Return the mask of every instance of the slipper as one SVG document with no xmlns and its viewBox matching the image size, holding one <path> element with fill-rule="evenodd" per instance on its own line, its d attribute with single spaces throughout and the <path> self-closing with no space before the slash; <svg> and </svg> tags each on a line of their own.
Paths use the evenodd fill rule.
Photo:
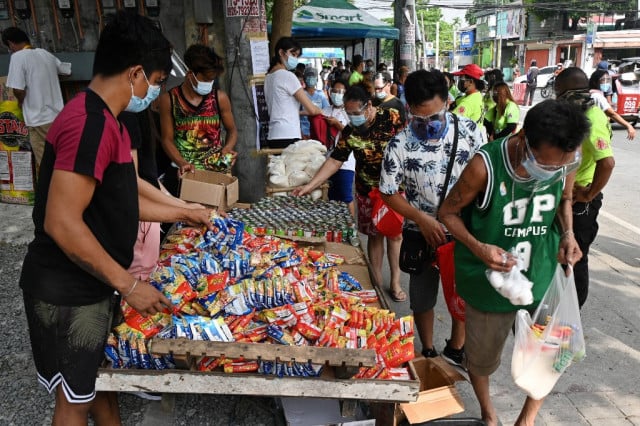
<svg viewBox="0 0 640 426">
<path fill-rule="evenodd" d="M 403 302 L 407 300 L 407 296 L 405 292 L 401 289 L 398 292 L 390 291 L 390 296 L 394 302 Z"/>
</svg>

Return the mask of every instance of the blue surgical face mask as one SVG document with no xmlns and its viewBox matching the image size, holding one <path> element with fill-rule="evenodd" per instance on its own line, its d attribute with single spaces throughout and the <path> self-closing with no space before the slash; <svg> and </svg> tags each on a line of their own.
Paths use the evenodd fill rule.
<svg viewBox="0 0 640 426">
<path fill-rule="evenodd" d="M 609 92 L 611 89 L 611 84 L 609 83 L 604 83 L 600 84 L 600 90 L 605 93 Z"/>
<path fill-rule="evenodd" d="M 305 84 L 306 82 L 307 87 L 315 87 L 318 81 L 318 79 L 314 77 L 309 78 L 305 79 Z"/>
<path fill-rule="evenodd" d="M 133 86 L 133 82 L 131 82 L 131 89 L 132 95 L 128 105 L 125 109 L 125 111 L 136 113 L 140 112 L 144 110 L 159 96 L 161 89 L 160 85 L 151 85 L 148 80 L 143 70 L 143 75 L 148 85 L 147 95 L 143 98 L 138 97 L 134 93 Z"/>
<path fill-rule="evenodd" d="M 420 116 L 413 114 L 411 116 L 411 122 L 410 126 L 413 133 L 419 140 L 439 140 L 446 134 L 448 127 L 447 117 L 445 108 L 443 110 L 435 114 L 428 116 Z"/>
<path fill-rule="evenodd" d="M 298 64 L 298 58 L 288 53 L 287 56 L 287 62 L 286 66 L 288 70 L 292 70 L 296 68 Z"/>
<path fill-rule="evenodd" d="M 343 101 L 344 94 L 342 93 L 333 93 L 333 91 L 330 95 L 332 103 L 336 106 L 339 107 L 343 106 L 344 102 Z"/>
<path fill-rule="evenodd" d="M 193 77 L 197 84 L 196 85 L 192 84 L 192 88 L 197 94 L 201 96 L 205 96 L 212 92 L 212 88 L 213 90 L 214 81 L 208 82 L 203 82 L 198 80 L 193 71 L 192 73 Z"/>
<path fill-rule="evenodd" d="M 359 128 L 365 124 L 367 120 L 365 114 L 362 114 L 358 115 L 348 115 L 349 120 L 352 127 L 357 129 L 358 128 Z"/>
</svg>

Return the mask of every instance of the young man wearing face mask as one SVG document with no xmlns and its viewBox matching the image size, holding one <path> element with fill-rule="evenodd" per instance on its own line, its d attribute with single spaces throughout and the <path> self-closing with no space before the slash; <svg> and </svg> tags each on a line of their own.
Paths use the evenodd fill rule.
<svg viewBox="0 0 640 426">
<path fill-rule="evenodd" d="M 401 119 L 403 123 L 406 123 L 406 110 L 403 103 L 395 96 L 391 94 L 391 87 L 393 83 L 391 75 L 387 71 L 376 74 L 373 81 L 375 94 L 374 106 L 379 106 L 383 108 L 391 108 L 399 111 L 401 115 Z"/>
<path fill-rule="evenodd" d="M 355 203 L 353 195 L 353 186 L 356 162 L 352 152 L 347 161 L 343 162 L 339 170 L 334 174 L 330 178 L 331 183 L 328 194 L 329 199 L 344 202 L 348 204 L 351 215 L 355 217 Z M 344 106 L 344 97 L 348 84 L 343 80 L 334 80 L 329 90 L 331 106 L 323 110 L 323 114 L 328 125 L 338 131 L 333 146 L 337 144 L 340 138 L 342 130 L 349 124 L 349 119 Z M 327 155 L 331 154 L 332 149 L 330 149 Z"/>
<path fill-rule="evenodd" d="M 312 67 L 306 67 L 303 75 L 305 86 L 305 92 L 311 102 L 318 108 L 323 110 L 329 106 L 328 101 L 323 92 L 317 89 L 318 77 L 318 73 L 316 69 Z M 304 139 L 309 139 L 310 135 L 310 124 L 307 111 L 302 106 L 300 113 L 300 121 L 302 137 Z"/>
<path fill-rule="evenodd" d="M 327 160 L 308 184 L 295 191 L 296 196 L 310 193 L 340 169 L 353 153 L 356 161 L 355 179 L 358 225 L 358 230 L 368 236 L 367 249 L 369 258 L 372 265 L 373 280 L 382 288 L 382 269 L 385 237 L 377 231 L 371 219 L 372 205 L 368 192 L 379 186 L 380 176 L 384 149 L 391 138 L 402 129 L 399 111 L 392 109 L 377 108 L 373 106 L 367 89 L 361 84 L 349 88 L 344 95 L 344 108 L 349 118 L 350 124 L 343 129 L 339 142 Z M 403 301 L 407 298 L 400 286 L 399 252 L 401 240 L 399 235 L 397 238 L 387 238 L 387 257 L 389 262 L 391 279 L 390 287 L 392 298 L 396 301 Z"/>
<path fill-rule="evenodd" d="M 171 45 L 149 18 L 120 11 L 115 17 L 109 17 L 99 39 L 95 54 L 92 79 L 87 89 L 68 102 L 53 123 L 47 135 L 33 213 L 35 236 L 28 249 L 20 279 L 34 360 L 39 381 L 49 392 L 56 391 L 53 425 L 86 425 L 90 413 L 96 424 L 120 425 L 117 394 L 94 391 L 98 367 L 104 361 L 104 349 L 114 306 L 118 306 L 114 296 L 114 290 L 131 306 L 145 317 L 171 307 L 171 302 L 148 282 L 134 277 L 126 269 L 131 262 L 139 221 L 184 221 L 196 224 L 208 224 L 211 211 L 207 209 L 192 210 L 159 204 L 138 193 L 129 135 L 116 118 L 123 111 L 137 111 L 153 97 L 171 69 Z"/>
<path fill-rule="evenodd" d="M 576 175 L 573 191 L 573 232 L 584 256 L 574 266 L 575 281 L 580 308 L 587 301 L 589 283 L 588 256 L 590 246 L 596 238 L 599 227 L 597 221 L 603 198 L 602 192 L 608 181 L 615 166 L 611 143 L 612 132 L 609 120 L 605 114 L 593 101 L 589 92 L 589 81 L 584 71 L 576 67 L 569 67 L 557 76 L 554 87 L 557 99 L 564 99 L 580 107 L 585 113 L 590 124 L 590 131 L 582 146 L 582 161 Z"/>
<path fill-rule="evenodd" d="M 447 110 L 448 89 L 446 79 L 440 71 L 420 70 L 410 74 L 405 81 L 406 95 L 410 113 L 409 123 L 404 130 L 394 137 L 386 147 L 380 181 L 380 190 L 386 203 L 405 218 L 404 228 L 421 233 L 429 246 L 435 248 L 447 242 L 447 233 L 443 226 L 436 220 L 437 208 L 448 191 L 444 186 L 449 159 L 453 154 L 455 158 L 449 182 L 449 187 L 456 183 L 467 162 L 485 142 L 483 134 L 475 123 L 467 118 L 455 116 Z M 410 276 L 410 304 L 423 347 L 422 353 L 426 358 L 439 356 L 433 341 L 434 313 L 439 284 L 439 273 L 437 268 L 430 264 L 425 266 L 422 273 Z M 461 365 L 463 359 L 464 323 L 452 317 L 451 339 L 447 341 L 442 355 L 451 363 Z M 457 137 L 457 149 L 452 153 L 454 141 Z M 405 191 L 405 198 L 400 193 L 401 186 Z"/>
<path fill-rule="evenodd" d="M 175 87 L 160 97 L 161 141 L 164 151 L 172 162 L 171 166 L 165 171 L 164 184 L 173 196 L 178 196 L 179 178 L 182 174 L 199 170 L 210 170 L 226 173 L 230 172 L 230 168 L 226 163 L 216 162 L 226 154 L 231 154 L 234 160 L 237 154 L 234 149 L 237 141 L 237 131 L 229 98 L 226 93 L 216 87 L 216 80 L 224 70 L 222 59 L 209 47 L 202 45 L 192 45 L 186 51 L 184 57 L 185 63 L 189 69 L 182 84 Z M 221 123 L 226 133 L 226 140 L 222 139 Z"/>
<path fill-rule="evenodd" d="M 599 108 L 603 110 L 610 119 L 618 123 L 627 129 L 627 138 L 632 141 L 635 137 L 636 131 L 633 125 L 620 116 L 612 107 L 605 95 L 607 93 L 611 91 L 612 81 L 610 74 L 604 70 L 598 69 L 593 72 L 589 79 L 590 97 Z"/>
<path fill-rule="evenodd" d="M 438 217 L 457 241 L 455 248 L 456 289 L 465 302 L 465 364 L 481 409 L 482 419 L 490 426 L 498 425 L 498 414 L 490 398 L 489 377 L 498 369 L 505 342 L 512 330 L 517 311 L 521 309 L 534 310 L 546 292 L 558 263 L 574 265 L 582 254 L 572 231 L 572 194 L 575 171 L 580 163 L 579 148 L 589 129 L 589 124 L 582 109 L 565 101 L 547 100 L 533 107 L 526 116 L 522 130 L 515 135 L 484 145 L 471 160 L 439 209 Z M 533 284 L 534 304 L 527 306 L 516 306 L 498 293 L 488 281 L 485 273 L 488 268 L 500 272 L 508 272 L 517 263 L 510 250 L 515 250 L 525 266 L 524 274 Z M 543 401 L 528 397 L 515 424 L 532 426 Z"/>
</svg>

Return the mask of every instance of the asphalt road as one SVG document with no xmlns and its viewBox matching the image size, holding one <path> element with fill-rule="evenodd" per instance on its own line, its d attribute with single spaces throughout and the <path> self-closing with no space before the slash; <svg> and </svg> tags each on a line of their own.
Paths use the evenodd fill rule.
<svg viewBox="0 0 640 426">
<path fill-rule="evenodd" d="M 590 263 L 592 276 L 590 297 L 582 312 L 587 344 L 587 359 L 569 369 L 560 380 L 546 402 L 535 425 L 640 425 L 640 390 L 637 373 L 640 368 L 640 224 L 637 218 L 640 210 L 640 193 L 637 188 L 640 139 L 630 143 L 624 139 L 626 132 L 619 128 L 614 131 L 615 171 L 605 193 L 604 207 L 601 212 L 599 236 L 592 248 Z M 37 383 L 31 357 L 20 292 L 17 284 L 21 265 L 32 230 L 29 207 L 0 204 L 0 343 L 0 425 L 31 425 L 50 424 L 54 399 Z M 273 399 L 230 396 L 181 395 L 161 403 L 145 401 L 130 395 L 121 395 L 120 401 L 124 425 L 284 425 L 282 413 Z M 509 340 L 503 354 L 501 369 L 492 377 L 491 393 L 504 424 L 513 424 L 524 399 L 523 395 L 513 383 L 509 368 L 512 344 Z M 444 301 L 440 298 L 436 310 L 435 348 L 442 350 L 450 325 Z M 469 383 L 460 383 L 458 387 L 466 407 L 463 417 L 479 417 L 479 410 Z M 390 301 L 390 305 L 401 314 L 408 313 L 408 302 L 396 304 Z M 405 275 L 402 286 L 407 290 L 409 280 Z"/>
</svg>

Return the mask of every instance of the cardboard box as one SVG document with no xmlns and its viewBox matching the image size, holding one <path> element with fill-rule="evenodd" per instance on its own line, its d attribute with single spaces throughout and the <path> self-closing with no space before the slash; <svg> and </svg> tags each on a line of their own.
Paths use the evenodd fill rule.
<svg viewBox="0 0 640 426">
<path fill-rule="evenodd" d="M 188 173 L 183 176 L 181 183 L 180 198 L 187 201 L 218 207 L 224 210 L 238 201 L 239 195 L 239 186 L 237 178 L 235 177 L 220 173 L 202 170 L 196 170 L 195 173 Z"/>
<path fill-rule="evenodd" d="M 432 358 L 425 358 L 421 356 L 409 362 L 411 371 L 415 372 L 420 381 L 420 390 L 418 398 L 415 402 L 396 404 L 373 404 L 372 410 L 379 425 L 397 426 L 405 419 L 411 424 L 421 423 L 459 413 L 464 411 L 464 405 L 454 383 L 465 379 L 457 370 L 440 357 Z"/>
</svg>

